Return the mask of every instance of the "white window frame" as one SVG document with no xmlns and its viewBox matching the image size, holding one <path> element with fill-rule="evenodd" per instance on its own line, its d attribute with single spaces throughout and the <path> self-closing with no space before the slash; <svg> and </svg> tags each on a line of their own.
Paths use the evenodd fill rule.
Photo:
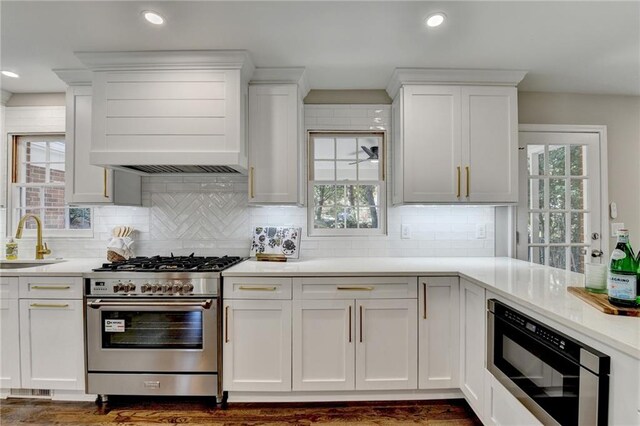
<svg viewBox="0 0 640 426">
<path fill-rule="evenodd" d="M 17 206 L 16 200 L 19 195 L 19 187 L 24 186 L 13 182 L 16 171 L 14 171 L 14 162 L 18 153 L 13 153 L 17 146 L 17 138 L 25 138 L 42 139 L 43 141 L 47 138 L 53 137 L 65 139 L 65 134 L 58 132 L 30 132 L 28 133 L 16 133 L 8 134 L 7 165 L 7 169 L 9 173 L 7 177 L 6 206 L 6 217 L 7 221 L 6 226 L 7 235 L 11 236 L 15 235 L 20 217 L 15 210 Z M 47 229 L 43 227 L 43 239 L 68 238 L 94 238 L 94 212 L 91 207 L 91 229 Z M 37 235 L 36 229 L 27 228 L 25 227 L 23 231 L 23 240 L 35 240 Z M 65 200 L 64 204 L 65 208 L 69 207 Z M 77 206 L 81 208 L 90 208 L 87 206 Z M 66 191 L 66 181 L 63 185 Z M 69 177 L 65 172 L 65 179 Z M 68 148 L 65 141 L 65 150 Z M 65 169 L 68 167 L 65 160 Z M 43 222 L 44 227 L 44 218 L 40 217 Z M 47 186 L 45 184 L 36 186 Z"/>
<path fill-rule="evenodd" d="M 307 233 L 309 237 L 326 236 L 383 236 L 387 234 L 387 208 L 386 155 L 386 131 L 369 131 L 347 130 L 334 131 L 328 130 L 309 130 L 307 134 L 307 151 L 308 155 L 307 162 L 308 171 L 307 182 L 307 198 L 308 202 L 307 213 Z M 381 142 L 378 149 L 379 161 L 379 180 L 355 180 L 313 181 L 314 159 L 313 139 L 320 137 L 343 137 L 358 138 L 367 136 L 381 137 Z M 378 185 L 379 189 L 378 221 L 380 226 L 374 229 L 368 228 L 340 228 L 318 229 L 314 228 L 315 209 L 313 188 L 315 183 L 320 183 L 342 185 L 356 185 L 361 184 Z"/>
</svg>

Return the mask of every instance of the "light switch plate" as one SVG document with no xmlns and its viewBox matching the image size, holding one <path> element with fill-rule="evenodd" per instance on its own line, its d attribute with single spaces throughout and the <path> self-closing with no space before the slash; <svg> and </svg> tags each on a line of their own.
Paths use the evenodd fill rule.
<svg viewBox="0 0 640 426">
<path fill-rule="evenodd" d="M 618 234 L 617 233 L 619 229 L 623 229 L 625 227 L 624 223 L 611 223 L 611 237 L 617 237 Z"/>
<path fill-rule="evenodd" d="M 486 237 L 486 225 L 484 224 L 477 224 L 476 227 L 476 238 L 479 239 L 485 239 Z"/>
<path fill-rule="evenodd" d="M 411 226 L 408 224 L 402 224 L 401 227 L 401 239 L 410 239 L 411 237 Z"/>
</svg>

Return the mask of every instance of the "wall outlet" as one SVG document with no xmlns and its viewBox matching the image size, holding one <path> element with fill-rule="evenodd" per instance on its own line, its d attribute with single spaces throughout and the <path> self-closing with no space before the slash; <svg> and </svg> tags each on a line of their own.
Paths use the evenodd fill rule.
<svg viewBox="0 0 640 426">
<path fill-rule="evenodd" d="M 477 224 L 476 227 L 476 239 L 485 239 L 486 237 L 486 225 L 484 224 Z"/>
<path fill-rule="evenodd" d="M 625 227 L 624 223 L 611 223 L 611 237 L 617 237 L 618 235 L 618 230 L 620 229 L 624 229 Z"/>
<path fill-rule="evenodd" d="M 402 224 L 401 227 L 401 239 L 410 239 L 411 237 L 411 226 L 408 224 Z"/>
</svg>

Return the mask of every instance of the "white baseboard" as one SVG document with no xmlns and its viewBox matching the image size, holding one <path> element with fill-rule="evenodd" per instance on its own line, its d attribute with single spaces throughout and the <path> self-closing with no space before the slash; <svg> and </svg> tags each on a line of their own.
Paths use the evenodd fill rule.
<svg viewBox="0 0 640 426">
<path fill-rule="evenodd" d="M 358 391 L 336 392 L 229 392 L 228 402 L 324 402 L 347 401 L 383 401 L 406 400 L 425 400 L 465 398 L 460 389 L 445 389 L 443 390 L 411 390 L 389 391 Z"/>
<path fill-rule="evenodd" d="M 53 390 L 51 399 L 55 401 L 95 401 L 98 396 L 95 394 L 87 394 L 83 391 L 69 391 Z"/>
</svg>

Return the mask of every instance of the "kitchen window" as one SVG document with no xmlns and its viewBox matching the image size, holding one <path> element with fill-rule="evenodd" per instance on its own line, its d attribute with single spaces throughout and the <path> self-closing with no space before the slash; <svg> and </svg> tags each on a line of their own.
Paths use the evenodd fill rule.
<svg viewBox="0 0 640 426">
<path fill-rule="evenodd" d="M 384 168 L 384 133 L 358 132 L 332 133 L 328 132 L 310 132 L 309 137 L 309 147 L 308 218 L 309 235 L 325 236 L 354 235 L 383 235 L 386 229 L 386 200 Z"/>
<path fill-rule="evenodd" d="M 8 197 L 12 228 L 11 233 L 15 233 L 18 221 L 25 214 L 35 214 L 41 219 L 45 237 L 60 236 L 93 236 L 91 208 L 67 206 L 65 202 L 65 135 L 56 135 L 22 135 L 13 137 L 11 147 L 11 177 Z M 30 236 L 35 234 L 36 222 L 29 219 L 25 224 L 25 235 Z"/>
</svg>

